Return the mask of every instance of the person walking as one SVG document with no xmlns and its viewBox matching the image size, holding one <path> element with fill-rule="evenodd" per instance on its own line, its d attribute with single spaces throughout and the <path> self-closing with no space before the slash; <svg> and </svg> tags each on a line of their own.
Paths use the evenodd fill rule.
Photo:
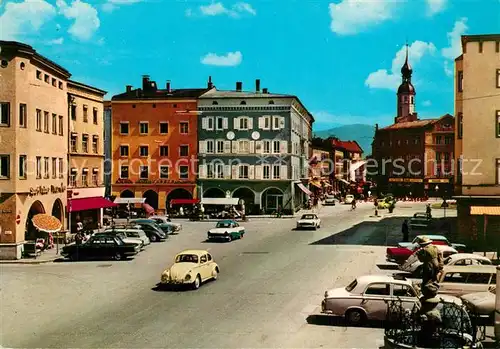
<svg viewBox="0 0 500 349">
<path fill-rule="evenodd" d="M 409 232 L 408 221 L 405 219 L 402 225 L 403 242 L 409 242 Z"/>
<path fill-rule="evenodd" d="M 437 283 L 439 276 L 444 266 L 442 253 L 438 249 L 436 246 L 432 244 L 432 240 L 426 237 L 424 237 L 419 239 L 418 243 L 421 248 L 417 253 L 418 259 L 423 263 L 422 268 L 422 288 L 428 284 L 433 283 Z"/>
<path fill-rule="evenodd" d="M 430 204 L 427 204 L 426 207 L 426 214 L 429 219 L 432 217 L 431 212 L 431 208 Z"/>
</svg>

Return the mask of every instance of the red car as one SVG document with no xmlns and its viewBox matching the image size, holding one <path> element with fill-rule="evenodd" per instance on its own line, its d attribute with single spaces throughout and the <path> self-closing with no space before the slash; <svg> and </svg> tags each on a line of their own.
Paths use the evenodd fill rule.
<svg viewBox="0 0 500 349">
<path fill-rule="evenodd" d="M 399 264 L 403 264 L 410 256 L 421 248 L 419 244 L 414 243 L 407 247 L 388 247 L 386 250 L 386 260 L 389 262 L 393 262 Z M 448 245 L 447 241 L 442 241 L 436 240 L 438 241 L 432 241 L 432 244 L 437 245 Z"/>
</svg>

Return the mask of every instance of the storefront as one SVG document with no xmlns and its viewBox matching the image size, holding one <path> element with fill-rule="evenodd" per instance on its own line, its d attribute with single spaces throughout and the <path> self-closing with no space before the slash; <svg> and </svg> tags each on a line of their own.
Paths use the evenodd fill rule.
<svg viewBox="0 0 500 349">
<path fill-rule="evenodd" d="M 85 229 L 94 230 L 103 224 L 103 209 L 117 206 L 117 205 L 104 197 L 105 187 L 100 188 L 81 188 L 70 190 L 68 190 L 68 203 L 67 207 L 68 219 L 68 230 L 75 232 L 77 223 L 81 222 Z"/>
<path fill-rule="evenodd" d="M 453 183 L 453 178 L 430 178 L 425 180 L 424 188 L 427 196 L 429 197 L 433 197 L 450 198 L 453 194 L 454 190 Z"/>
<path fill-rule="evenodd" d="M 389 182 L 388 191 L 396 197 L 400 198 L 409 197 L 424 197 L 424 180 L 421 178 L 389 178 Z"/>
</svg>

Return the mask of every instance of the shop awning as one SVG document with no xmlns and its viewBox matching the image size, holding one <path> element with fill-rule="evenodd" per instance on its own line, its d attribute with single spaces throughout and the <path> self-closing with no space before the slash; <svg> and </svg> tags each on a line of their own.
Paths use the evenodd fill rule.
<svg viewBox="0 0 500 349">
<path fill-rule="evenodd" d="M 70 199 L 68 203 L 68 212 L 74 212 L 90 210 L 97 209 L 113 207 L 117 206 L 117 204 L 110 201 L 102 197 L 89 197 L 91 198 Z"/>
<path fill-rule="evenodd" d="M 500 216 L 500 206 L 471 206 L 471 215 L 483 215 L 496 216 Z"/>
<path fill-rule="evenodd" d="M 146 203 L 143 203 L 142 205 L 147 214 L 152 215 L 150 214 L 154 214 L 155 210 L 153 207 Z"/>
<path fill-rule="evenodd" d="M 297 185 L 306 195 L 311 196 L 313 193 L 301 183 L 297 183 Z"/>
<path fill-rule="evenodd" d="M 115 204 L 141 204 L 145 202 L 145 198 L 116 198 L 114 201 Z"/>
<path fill-rule="evenodd" d="M 239 201 L 239 198 L 202 198 L 201 203 L 205 205 L 238 205 Z"/>
<path fill-rule="evenodd" d="M 200 202 L 200 200 L 198 199 L 172 199 L 170 202 L 171 205 L 178 204 L 186 205 L 191 204 L 196 204 Z"/>
</svg>

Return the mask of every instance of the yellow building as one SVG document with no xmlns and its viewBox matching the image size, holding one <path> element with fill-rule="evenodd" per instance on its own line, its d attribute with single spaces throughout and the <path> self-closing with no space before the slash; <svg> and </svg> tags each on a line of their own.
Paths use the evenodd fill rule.
<svg viewBox="0 0 500 349">
<path fill-rule="evenodd" d="M 104 112 L 103 97 L 107 92 L 75 81 L 69 80 L 68 85 L 69 140 L 68 209 L 71 214 L 71 223 L 67 222 L 74 230 L 77 221 L 81 221 L 86 228 L 93 229 L 97 228 L 98 223 L 102 223 L 102 207 L 108 207 L 109 202 L 104 199 L 105 192 L 104 179 Z"/>
<path fill-rule="evenodd" d="M 67 174 L 66 170 L 67 152 L 67 83 L 70 73 L 62 67 L 39 54 L 30 46 L 15 42 L 0 41 L 0 212 L 0 259 L 17 259 L 21 257 L 23 245 L 26 240 L 35 240 L 37 233 L 32 224 L 31 219 L 36 213 L 45 213 L 55 216 L 64 223 L 64 208 L 66 201 L 66 192 Z"/>
<path fill-rule="evenodd" d="M 458 232 L 461 237 L 473 239 L 479 245 L 483 239 L 494 238 L 484 242 L 491 244 L 500 230 L 500 34 L 495 35 L 476 35 L 462 36 L 462 55 L 455 60 L 455 111 L 456 115 L 455 150 L 455 191 L 458 208 Z"/>
</svg>

